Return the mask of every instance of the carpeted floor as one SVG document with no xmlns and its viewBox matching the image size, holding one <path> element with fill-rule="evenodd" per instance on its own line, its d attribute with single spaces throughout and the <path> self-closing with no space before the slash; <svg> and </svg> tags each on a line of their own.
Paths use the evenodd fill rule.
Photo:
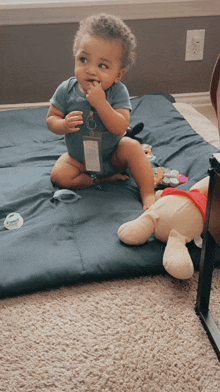
<svg viewBox="0 0 220 392">
<path fill-rule="evenodd" d="M 91 392 L 125 392 L 129 391 L 136 392 L 220 392 L 220 363 L 194 310 L 198 278 L 198 272 L 189 281 L 179 281 L 169 276 L 144 277 L 139 279 L 87 284 L 0 301 L 1 338 L 0 343 L 0 391 L 9 392 L 47 392 Z M 214 271 L 210 310 L 220 327 L 220 269 Z"/>
</svg>

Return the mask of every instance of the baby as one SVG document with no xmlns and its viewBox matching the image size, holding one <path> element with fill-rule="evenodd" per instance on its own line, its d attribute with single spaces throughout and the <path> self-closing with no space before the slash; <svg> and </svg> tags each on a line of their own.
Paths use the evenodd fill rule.
<svg viewBox="0 0 220 392">
<path fill-rule="evenodd" d="M 75 76 L 64 82 L 58 87 L 50 101 L 51 105 L 47 115 L 47 125 L 52 132 L 61 135 L 65 135 L 65 140 L 68 152 L 59 157 L 51 172 L 51 180 L 56 186 L 74 190 L 86 188 L 106 181 L 125 180 L 129 177 L 121 173 L 128 168 L 139 188 L 144 210 L 148 209 L 155 201 L 154 190 L 154 175 L 152 167 L 140 143 L 137 141 L 125 136 L 130 122 L 131 105 L 127 89 L 121 81 L 127 70 L 134 61 L 134 49 L 136 45 L 136 40 L 130 29 L 120 18 L 111 15 L 101 14 L 89 17 L 80 23 L 80 27 L 75 37 L 73 48 L 75 59 Z"/>
</svg>

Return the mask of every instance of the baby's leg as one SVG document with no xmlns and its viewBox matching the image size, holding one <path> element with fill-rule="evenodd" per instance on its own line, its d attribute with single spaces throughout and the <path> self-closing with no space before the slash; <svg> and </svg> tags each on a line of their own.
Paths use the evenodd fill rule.
<svg viewBox="0 0 220 392">
<path fill-rule="evenodd" d="M 120 141 L 114 153 L 112 158 L 112 162 L 117 168 L 122 169 L 128 167 L 139 188 L 144 210 L 148 209 L 155 201 L 154 186 L 154 175 L 153 170 L 151 164 L 144 151 L 141 145 L 138 141 L 131 139 L 127 137 L 123 137 Z"/>
<path fill-rule="evenodd" d="M 57 161 L 54 166 L 51 173 L 51 181 L 57 186 L 62 188 L 75 190 L 80 189 L 91 187 L 94 183 L 94 179 L 87 174 L 86 175 L 85 165 L 73 158 L 67 153 L 64 153 Z"/>
<path fill-rule="evenodd" d="M 109 177 L 105 177 L 96 179 L 96 181 L 86 172 L 85 165 L 70 156 L 68 152 L 60 156 L 54 166 L 51 173 L 51 181 L 57 186 L 61 188 L 70 189 L 75 190 L 88 188 L 97 184 L 110 181 L 124 180 L 128 179 L 128 176 L 117 173 Z"/>
</svg>

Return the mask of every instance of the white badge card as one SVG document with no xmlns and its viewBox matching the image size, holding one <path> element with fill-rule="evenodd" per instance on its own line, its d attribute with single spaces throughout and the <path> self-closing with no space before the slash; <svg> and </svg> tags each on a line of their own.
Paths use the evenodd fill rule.
<svg viewBox="0 0 220 392">
<path fill-rule="evenodd" d="M 86 171 L 99 172 L 103 171 L 102 170 L 101 153 L 101 135 L 97 135 L 99 136 L 85 136 L 83 137 L 84 155 L 85 161 Z"/>
</svg>

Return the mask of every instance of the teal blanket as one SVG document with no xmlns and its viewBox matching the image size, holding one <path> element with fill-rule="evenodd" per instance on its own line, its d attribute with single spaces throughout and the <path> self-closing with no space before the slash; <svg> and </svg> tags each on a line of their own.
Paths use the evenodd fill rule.
<svg viewBox="0 0 220 392">
<path fill-rule="evenodd" d="M 50 172 L 56 160 L 66 149 L 63 137 L 56 135 L 49 131 L 46 125 L 47 108 L 0 112 L 1 136 L 0 171 L 1 190 L 0 197 L 0 298 L 12 296 L 85 282 L 119 278 L 128 278 L 151 274 L 165 274 L 162 261 L 165 245 L 152 236 L 147 244 L 135 247 L 125 245 L 117 238 L 117 230 L 122 223 L 137 217 L 143 212 L 138 188 L 132 178 L 124 182 L 104 183 L 101 190 L 93 188 L 77 191 L 81 198 L 72 204 L 66 204 L 52 198 L 56 189 L 50 181 Z M 172 105 L 173 97 L 156 94 L 132 99 L 131 127 L 140 122 L 144 122 L 144 129 L 138 136 L 139 141 L 151 144 L 156 160 L 153 165 L 175 169 L 189 178 L 189 182 L 180 188 L 189 189 L 193 184 L 207 175 L 210 157 L 218 150 L 202 139 Z M 24 220 L 23 226 L 15 230 L 7 230 L 4 226 L 5 216 L 12 212 L 19 212 Z M 188 247 L 196 269 L 199 269 L 200 251 L 192 242 Z M 220 259 L 217 251 L 216 260 L 217 265 Z"/>
</svg>

